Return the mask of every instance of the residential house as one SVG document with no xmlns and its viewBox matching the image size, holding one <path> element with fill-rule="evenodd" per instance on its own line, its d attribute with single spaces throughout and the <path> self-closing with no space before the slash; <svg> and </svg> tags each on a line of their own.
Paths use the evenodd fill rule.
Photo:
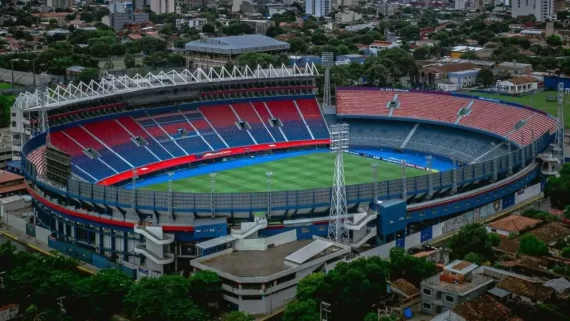
<svg viewBox="0 0 570 321">
<path fill-rule="evenodd" d="M 488 295 L 483 295 L 473 300 L 464 302 L 453 309 L 445 312 L 430 320 L 432 321 L 513 321 L 514 319 L 513 313 L 504 305 L 490 296 Z"/>
<path fill-rule="evenodd" d="M 472 79 L 468 78 L 463 80 L 463 78 L 472 76 L 482 68 L 472 63 L 450 63 L 448 64 L 434 64 L 422 66 L 420 69 L 419 80 L 420 83 L 431 85 L 441 83 L 450 83 L 450 73 L 456 84 L 463 83 L 471 83 Z M 471 71 L 467 73 L 458 73 L 462 71 Z"/>
<path fill-rule="evenodd" d="M 487 232 L 491 232 L 499 234 L 499 235 L 508 236 L 511 234 L 519 235 L 522 232 L 526 231 L 535 227 L 543 221 L 519 215 L 511 215 L 496 221 L 486 224 Z"/>
<path fill-rule="evenodd" d="M 497 287 L 511 293 L 510 298 L 513 299 L 517 298 L 525 302 L 533 304 L 541 304 L 553 298 L 555 290 L 553 288 L 547 287 L 537 282 L 533 282 L 528 280 L 511 276 L 507 276 L 502 281 L 498 283 Z"/>
<path fill-rule="evenodd" d="M 379 51 L 390 49 L 399 48 L 400 46 L 400 44 L 396 42 L 386 41 L 375 41 L 369 45 L 369 49 Z"/>
<path fill-rule="evenodd" d="M 473 52 L 475 53 L 477 57 L 481 59 L 490 57 L 492 51 L 489 49 L 484 48 L 480 47 L 466 46 L 457 46 L 453 48 L 452 48 L 450 53 L 450 57 L 453 58 L 461 58 L 461 57 L 464 53 Z"/>
<path fill-rule="evenodd" d="M 504 74 L 512 76 L 515 76 L 529 74 L 533 71 L 532 66 L 531 64 L 518 63 L 515 61 L 513 62 L 504 62 L 497 65 L 494 70 L 496 74 Z"/>
<path fill-rule="evenodd" d="M 442 272 L 421 282 L 421 310 L 427 314 L 436 315 L 451 310 L 461 303 L 475 299 L 484 293 L 493 286 L 494 280 L 489 277 L 479 273 L 472 273 L 479 266 L 466 261 L 456 260 L 445 267 Z"/>
<path fill-rule="evenodd" d="M 353 11 L 349 10 L 345 10 L 347 11 L 340 12 L 335 14 L 335 21 L 337 24 L 348 23 L 356 21 L 362 19 L 362 15 Z"/>
<path fill-rule="evenodd" d="M 549 280 L 543 284 L 545 286 L 553 289 L 556 291 L 556 295 L 560 297 L 568 299 L 570 296 L 570 282 L 566 279 L 561 277 L 561 278 Z"/>
</svg>

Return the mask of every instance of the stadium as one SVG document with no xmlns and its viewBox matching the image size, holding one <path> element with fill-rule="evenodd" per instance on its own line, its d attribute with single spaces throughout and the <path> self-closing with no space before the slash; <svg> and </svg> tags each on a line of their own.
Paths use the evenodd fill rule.
<svg viewBox="0 0 570 321">
<path fill-rule="evenodd" d="M 21 159 L 21 168 L 34 201 L 35 223 L 48 231 L 51 247 L 103 267 L 118 264 L 134 268 L 138 276 L 155 276 L 187 269 L 209 269 L 218 272 L 235 291 L 225 291 L 224 298 L 242 311 L 268 313 L 285 304 L 295 290 L 296 283 L 303 276 L 337 260 L 368 249 L 373 256 L 394 246 L 411 248 L 477 218 L 487 216 L 524 200 L 529 186 L 540 185 L 540 174 L 552 172 L 550 147 L 558 130 L 558 120 L 543 112 L 511 103 L 449 93 L 373 88 L 336 88 L 336 111 L 322 109 L 316 97 L 316 69 L 315 65 L 286 67 L 215 69 L 117 77 L 20 94 L 12 110 L 13 150 Z M 349 150 L 344 156 L 348 215 L 342 218 L 350 238 L 343 244 L 327 241 L 335 159 L 329 151 L 331 124 L 349 124 Z M 260 257 L 234 253 L 232 248 L 266 250 L 270 263 L 256 262 Z M 243 284 L 256 284 L 246 289 Z"/>
</svg>

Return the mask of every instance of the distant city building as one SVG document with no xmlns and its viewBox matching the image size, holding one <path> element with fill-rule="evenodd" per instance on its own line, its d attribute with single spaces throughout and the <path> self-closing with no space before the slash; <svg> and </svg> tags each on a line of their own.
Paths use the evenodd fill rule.
<svg viewBox="0 0 570 321">
<path fill-rule="evenodd" d="M 243 0 L 240 5 L 240 11 L 245 14 L 252 14 L 257 12 L 258 6 L 259 5 L 254 2 L 249 0 Z"/>
<path fill-rule="evenodd" d="M 400 44 L 396 42 L 384 41 L 375 41 L 369 45 L 369 49 L 379 51 L 390 49 L 399 48 L 400 46 Z"/>
<path fill-rule="evenodd" d="M 194 28 L 201 29 L 206 23 L 207 25 L 207 20 L 206 18 L 202 18 L 186 19 L 182 18 L 180 19 L 176 19 L 175 23 L 177 28 L 179 28 L 185 25 L 189 26 L 190 28 Z"/>
<path fill-rule="evenodd" d="M 245 20 L 241 20 L 241 22 L 246 24 L 253 28 L 254 29 L 256 34 L 265 35 L 269 27 L 274 26 L 276 22 L 269 20 L 255 20 L 243 19 Z"/>
<path fill-rule="evenodd" d="M 69 9 L 71 5 L 71 0 L 46 0 L 45 3 L 47 7 L 50 7 L 54 9 Z"/>
<path fill-rule="evenodd" d="M 141 23 L 149 21 L 149 13 L 114 13 L 107 16 L 103 17 L 102 22 L 117 31 L 124 29 L 127 24 L 137 23 Z"/>
<path fill-rule="evenodd" d="M 325 16 L 329 16 L 332 10 L 332 0 L 305 0 L 306 11 L 305 12 L 306 14 L 311 15 L 317 17 Z"/>
<path fill-rule="evenodd" d="M 556 20 L 556 14 L 554 10 L 554 0 L 512 0 L 512 17 L 535 15 L 537 21 L 544 21 L 548 19 L 552 20 Z"/>
<path fill-rule="evenodd" d="M 243 1 L 244 0 L 232 0 L 232 12 L 239 12 L 240 10 L 241 5 Z"/>
<path fill-rule="evenodd" d="M 134 4 L 130 1 L 111 1 L 108 6 L 110 13 L 123 13 L 128 10 L 132 10 Z"/>
<path fill-rule="evenodd" d="M 151 0 L 150 8 L 154 13 L 158 14 L 173 13 L 177 11 L 176 5 L 176 1 L 174 0 Z"/>
<path fill-rule="evenodd" d="M 340 12 L 335 14 L 335 22 L 339 24 L 343 23 L 347 23 L 355 21 L 362 19 L 362 15 L 353 11 L 348 10 L 346 11 Z"/>
<path fill-rule="evenodd" d="M 532 66 L 531 64 L 517 63 L 516 61 L 514 62 L 504 62 L 497 65 L 494 71 L 499 74 L 504 74 L 512 76 L 522 75 L 531 73 L 533 71 Z"/>
</svg>

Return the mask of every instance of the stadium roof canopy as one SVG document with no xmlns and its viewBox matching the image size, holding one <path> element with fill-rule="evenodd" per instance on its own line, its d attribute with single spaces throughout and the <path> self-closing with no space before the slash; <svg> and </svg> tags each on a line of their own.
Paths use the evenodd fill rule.
<svg viewBox="0 0 570 321">
<path fill-rule="evenodd" d="M 285 42 L 279 41 L 273 38 L 262 35 L 242 35 L 236 36 L 210 38 L 206 38 L 189 42 L 185 46 L 185 50 L 194 52 L 218 54 L 223 55 L 235 55 L 250 52 L 265 52 L 287 50 L 290 48 L 290 44 Z"/>
</svg>

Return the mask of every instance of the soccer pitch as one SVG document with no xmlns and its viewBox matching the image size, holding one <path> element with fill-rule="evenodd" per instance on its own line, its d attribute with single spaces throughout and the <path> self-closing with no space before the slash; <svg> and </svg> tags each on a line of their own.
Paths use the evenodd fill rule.
<svg viewBox="0 0 570 321">
<path fill-rule="evenodd" d="M 270 162 L 221 171 L 216 173 L 215 182 L 215 189 L 217 193 L 258 192 L 263 192 L 268 190 L 266 173 L 271 172 L 272 191 L 297 190 L 328 187 L 332 186 L 333 172 L 335 161 L 335 155 L 331 153 L 314 153 Z M 346 185 L 372 182 L 371 164 L 377 162 L 378 180 L 381 181 L 401 178 L 401 170 L 400 165 L 346 153 L 344 155 Z M 172 188 L 174 192 L 200 193 L 209 193 L 211 186 L 211 177 L 207 174 L 172 181 Z M 168 182 L 146 186 L 141 188 L 145 190 L 168 191 Z M 406 177 L 412 177 L 426 174 L 426 172 L 415 168 L 406 168 Z"/>
</svg>

